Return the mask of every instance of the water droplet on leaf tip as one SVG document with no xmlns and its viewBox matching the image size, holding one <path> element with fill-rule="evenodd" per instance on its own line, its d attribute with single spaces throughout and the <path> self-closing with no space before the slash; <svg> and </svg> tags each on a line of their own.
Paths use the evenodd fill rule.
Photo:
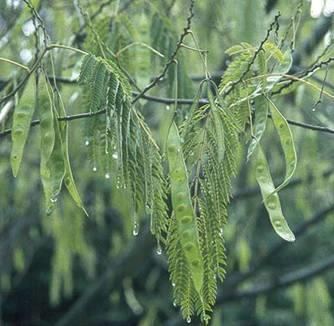
<svg viewBox="0 0 334 326">
<path fill-rule="evenodd" d="M 173 301 L 173 306 L 176 307 L 177 305 L 176 301 Z"/>
<path fill-rule="evenodd" d="M 191 317 L 189 315 L 186 320 L 188 322 L 186 323 L 191 323 Z"/>
<path fill-rule="evenodd" d="M 134 223 L 133 230 L 133 235 L 136 236 L 139 234 L 139 224 L 138 223 Z"/>
<path fill-rule="evenodd" d="M 170 110 L 170 106 L 168 104 L 166 107 L 167 112 L 168 111 Z"/>
<path fill-rule="evenodd" d="M 92 169 L 93 172 L 96 172 L 97 171 L 97 167 L 95 165 Z"/>
<path fill-rule="evenodd" d="M 110 174 L 108 173 L 106 173 L 105 176 L 106 179 L 110 179 Z"/>
<path fill-rule="evenodd" d="M 172 286 L 173 287 L 177 286 L 176 285 L 173 281 Z"/>
<path fill-rule="evenodd" d="M 90 143 L 89 140 L 86 140 L 85 142 L 85 146 L 89 146 Z"/>
<path fill-rule="evenodd" d="M 156 254 L 159 255 L 163 254 L 162 253 L 162 249 L 159 243 L 158 244 L 156 250 Z"/>
</svg>

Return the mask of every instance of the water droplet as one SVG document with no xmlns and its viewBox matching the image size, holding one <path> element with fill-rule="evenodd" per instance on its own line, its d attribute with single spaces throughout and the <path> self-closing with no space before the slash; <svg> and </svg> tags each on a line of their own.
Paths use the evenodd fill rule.
<svg viewBox="0 0 334 326">
<path fill-rule="evenodd" d="M 134 236 L 137 236 L 139 233 L 139 225 L 138 221 L 137 214 L 138 213 L 134 212 L 133 219 L 133 230 L 132 232 Z"/>
<path fill-rule="evenodd" d="M 194 156 L 194 152 L 192 150 L 189 155 L 192 156 Z"/>
<path fill-rule="evenodd" d="M 114 152 L 112 155 L 113 160 L 114 159 L 118 159 L 118 155 L 117 152 Z"/>
<path fill-rule="evenodd" d="M 85 146 L 89 146 L 90 143 L 89 140 L 86 140 L 85 142 Z"/>
<path fill-rule="evenodd" d="M 106 179 L 110 179 L 110 174 L 108 173 L 106 173 L 105 176 Z"/>
<path fill-rule="evenodd" d="M 184 141 L 184 138 L 180 138 L 180 141 L 183 145 Z"/>
<path fill-rule="evenodd" d="M 95 165 L 92 169 L 93 172 L 96 172 L 97 171 L 97 167 Z"/>
<path fill-rule="evenodd" d="M 52 203 L 56 203 L 58 199 L 57 197 L 51 197 L 50 200 Z"/>
<path fill-rule="evenodd" d="M 117 182 L 116 187 L 118 189 L 120 189 L 120 184 L 121 183 Z"/>
<path fill-rule="evenodd" d="M 189 120 L 187 119 L 189 118 L 187 114 L 185 117 L 185 120 Z"/>
<path fill-rule="evenodd" d="M 157 255 L 161 255 L 162 254 L 162 250 L 159 240 L 157 244 L 156 253 Z"/>
<path fill-rule="evenodd" d="M 173 306 L 176 307 L 177 305 L 176 301 L 174 299 L 173 304 Z"/>
<path fill-rule="evenodd" d="M 188 324 L 191 323 L 191 317 L 189 315 L 186 320 Z"/>
<path fill-rule="evenodd" d="M 178 147 L 177 152 L 181 152 L 181 149 L 179 148 Z"/>
<path fill-rule="evenodd" d="M 316 110 L 315 106 L 312 110 L 314 113 Z"/>
<path fill-rule="evenodd" d="M 173 287 L 177 286 L 176 285 L 173 281 L 172 286 Z"/>
<path fill-rule="evenodd" d="M 136 221 L 134 221 L 133 228 L 133 232 L 132 232 L 134 236 L 137 236 L 139 233 L 139 223 Z"/>
<path fill-rule="evenodd" d="M 168 111 L 170 110 L 170 106 L 168 104 L 166 107 L 167 112 Z"/>
<path fill-rule="evenodd" d="M 123 189 L 126 189 L 127 187 L 125 183 L 123 186 Z"/>
</svg>

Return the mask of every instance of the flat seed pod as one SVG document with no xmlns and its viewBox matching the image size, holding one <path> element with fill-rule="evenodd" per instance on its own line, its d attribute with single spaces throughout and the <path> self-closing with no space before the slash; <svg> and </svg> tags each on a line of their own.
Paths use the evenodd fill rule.
<svg viewBox="0 0 334 326">
<path fill-rule="evenodd" d="M 83 204 L 79 193 L 76 186 L 73 176 L 70 163 L 68 149 L 68 129 L 67 122 L 63 122 L 63 123 L 60 127 L 61 132 L 63 141 L 63 154 L 65 167 L 65 171 L 64 182 L 67 189 L 72 198 L 78 207 L 80 207 L 88 217 L 88 214 Z"/>
<path fill-rule="evenodd" d="M 270 104 L 270 109 L 275 128 L 279 136 L 281 145 L 284 153 L 286 169 L 285 178 L 281 185 L 276 188 L 273 192 L 278 192 L 288 184 L 294 173 L 296 169 L 297 163 L 297 156 L 294 144 L 292 133 L 288 123 L 284 117 L 280 112 L 274 103 L 269 99 L 268 100 Z"/>
<path fill-rule="evenodd" d="M 200 249 L 199 238 L 197 227 L 193 210 L 188 182 L 187 172 L 182 151 L 182 146 L 181 141 L 176 124 L 174 122 L 170 128 L 167 145 L 167 149 L 170 175 L 171 189 L 172 204 L 177 223 L 177 230 L 181 245 L 192 276 L 194 286 L 196 290 L 200 295 L 203 283 L 203 261 Z"/>
<path fill-rule="evenodd" d="M 268 103 L 265 98 L 262 96 L 255 100 L 255 112 L 254 131 L 254 135 L 248 148 L 247 157 L 247 161 L 248 161 L 258 145 L 264 133 L 266 126 L 267 122 L 268 110 Z"/>
<path fill-rule="evenodd" d="M 40 126 L 41 142 L 40 146 L 41 150 L 41 159 L 45 164 L 49 159 L 53 150 L 55 142 L 55 137 L 54 114 L 54 104 L 52 98 L 52 91 L 48 82 L 44 75 L 40 77 L 39 88 L 37 103 L 37 106 L 40 118 Z"/>
<path fill-rule="evenodd" d="M 45 195 L 47 212 L 48 215 L 52 213 L 55 204 L 58 196 L 61 190 L 62 184 L 65 174 L 65 166 L 63 152 L 63 147 L 58 120 L 54 118 L 55 134 L 55 140 L 53 149 L 51 154 L 48 160 L 46 162 L 41 156 L 41 161 L 40 172 Z"/>
<path fill-rule="evenodd" d="M 210 85 L 209 83 L 208 88 L 208 97 L 210 105 L 210 109 L 212 110 L 212 121 L 216 136 L 217 146 L 218 146 L 217 151 L 217 158 L 219 162 L 223 161 L 225 154 L 225 139 L 223 126 L 223 122 L 220 116 L 219 112 L 219 108 L 215 102 L 214 99 L 213 95 L 210 89 L 209 90 Z"/>
<path fill-rule="evenodd" d="M 279 196 L 278 196 L 277 192 L 274 192 L 275 189 L 270 172 L 267 160 L 263 151 L 259 144 L 257 151 L 256 172 L 256 179 L 260 187 L 265 207 L 269 215 L 271 223 L 274 229 L 279 236 L 285 240 L 290 242 L 295 241 L 295 237 L 293 233 L 289 227 L 286 221 L 282 212 Z"/>
<path fill-rule="evenodd" d="M 27 85 L 18 105 L 14 111 L 13 117 L 12 134 L 11 132 L 12 141 L 11 158 L 10 158 L 12 170 L 14 177 L 16 177 L 18 173 L 22 160 L 24 150 L 27 139 L 29 132 L 33 114 L 35 109 L 35 105 L 32 99 L 35 93 L 35 79 L 31 78 Z"/>
</svg>

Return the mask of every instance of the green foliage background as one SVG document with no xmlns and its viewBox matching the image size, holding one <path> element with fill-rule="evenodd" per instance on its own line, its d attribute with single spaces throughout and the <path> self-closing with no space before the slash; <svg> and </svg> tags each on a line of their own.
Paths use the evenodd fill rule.
<svg viewBox="0 0 334 326">
<path fill-rule="evenodd" d="M 10 136 L 0 136 L 0 320 L 7 325 L 184 325 L 179 309 L 173 306 L 173 287 L 170 281 L 164 244 L 157 242 L 150 233 L 150 207 L 138 207 L 136 211 L 129 190 L 121 187 L 116 155 L 109 163 L 102 154 L 104 149 L 100 144 L 93 146 L 91 133 L 97 131 L 103 136 L 104 130 L 100 130 L 102 115 L 69 121 L 69 156 L 75 181 L 88 216 L 76 204 L 64 189 L 57 198 L 52 216 L 47 216 L 40 174 L 40 127 L 31 127 L 20 170 L 16 179 L 12 175 L 10 161 L 12 141 Z M 218 286 L 218 297 L 212 313 L 211 325 L 333 325 L 334 260 L 333 256 L 334 206 L 333 186 L 334 158 L 333 132 L 324 132 L 291 125 L 298 157 L 298 166 L 292 181 L 280 194 L 283 211 L 297 239 L 293 244 L 284 242 L 272 229 L 255 179 L 254 161 L 246 162 L 247 145 L 251 138 L 248 125 L 247 133 L 239 138 L 240 152 L 236 158 L 237 172 L 233 182 L 228 221 L 223 230 L 227 258 L 225 281 Z M 51 43 L 69 45 L 100 57 L 106 48 L 118 55 L 118 62 L 140 88 L 144 88 L 162 69 L 173 53 L 188 16 L 189 1 L 79 1 L 61 1 L 36 0 L 31 2 L 42 18 Z M 195 1 L 192 30 L 201 49 L 208 50 L 207 67 L 217 85 L 232 59 L 224 52 L 236 43 L 245 42 L 258 47 L 278 11 L 282 14 L 279 21 L 280 32 L 286 31 L 293 50 L 293 74 L 332 57 L 333 18 L 322 16 L 316 19 L 310 17 L 308 2 L 278 0 L 224 1 Z M 325 127 L 333 131 L 334 125 L 333 98 L 321 93 L 334 94 L 333 70 L 329 63 L 306 80 L 316 88 L 304 83 L 296 83 L 286 91 L 286 95 L 274 99 L 285 118 Z M 31 67 L 37 50 L 31 10 L 23 1 L 0 1 L 0 56 Z M 171 65 L 164 79 L 149 94 L 162 98 L 193 99 L 205 73 L 199 52 L 181 47 L 177 57 L 178 65 Z M 81 54 L 57 48 L 53 50 L 54 71 L 67 115 L 89 112 L 92 85 L 83 87 L 73 82 L 79 75 L 82 59 Z M 141 99 L 136 103 L 138 111 L 149 127 L 158 145 L 163 149 L 174 105 Z M 268 120 L 267 128 L 261 142 L 267 156 L 275 183 L 280 184 L 284 174 L 284 157 L 272 122 Z M 19 67 L 0 60 L 0 102 L 23 77 L 26 72 Z M 16 107 L 21 96 L 28 102 L 35 99 L 31 80 L 24 92 L 13 99 Z M 187 121 L 190 105 L 178 105 L 177 119 Z M 0 126 L 2 133 L 12 126 L 13 115 L 11 111 Z M 190 36 L 184 44 L 195 49 L 196 44 Z M 199 320 L 194 315 L 192 322 L 199 325 Z M 44 65 L 50 74 L 50 61 Z M 165 201 L 171 211 L 170 197 Z M 163 163 L 164 174 L 168 165 Z M 92 17 L 90 22 L 85 13 Z"/>
</svg>

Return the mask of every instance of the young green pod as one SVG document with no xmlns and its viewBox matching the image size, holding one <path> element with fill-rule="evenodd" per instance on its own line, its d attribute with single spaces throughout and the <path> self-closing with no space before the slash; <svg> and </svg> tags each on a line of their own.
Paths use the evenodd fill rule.
<svg viewBox="0 0 334 326">
<path fill-rule="evenodd" d="M 295 241 L 295 237 L 293 233 L 289 227 L 286 221 L 282 212 L 280 201 L 278 193 L 274 191 L 275 189 L 270 172 L 267 160 L 263 151 L 259 144 L 257 151 L 256 172 L 256 179 L 260 187 L 265 207 L 269 215 L 271 223 L 274 229 L 278 235 L 287 241 Z"/>
<path fill-rule="evenodd" d="M 285 178 L 281 185 L 276 188 L 273 192 L 278 192 L 288 184 L 294 173 L 296 169 L 297 163 L 297 156 L 294 144 L 292 133 L 288 123 L 284 117 L 280 112 L 274 103 L 268 98 L 269 103 L 271 104 L 270 109 L 275 128 L 279 136 L 281 145 L 284 153 L 286 169 Z"/>
<path fill-rule="evenodd" d="M 35 80 L 32 76 L 26 87 L 17 107 L 15 108 L 13 116 L 12 132 L 11 133 L 12 143 L 11 156 L 10 158 L 12 170 L 14 177 L 16 177 L 18 173 L 22 160 L 24 150 L 26 142 L 28 136 L 33 115 L 35 109 L 35 105 L 33 100 L 32 100 L 35 94 Z"/>
<path fill-rule="evenodd" d="M 170 177 L 172 204 L 177 223 L 177 230 L 184 255 L 189 266 L 194 286 L 197 292 L 201 295 L 201 291 L 203 283 L 203 275 L 204 271 L 202 254 L 200 249 L 199 238 L 195 217 L 191 201 L 187 172 L 182 151 L 181 141 L 176 124 L 174 122 L 170 128 L 167 143 L 167 149 Z"/>
</svg>

